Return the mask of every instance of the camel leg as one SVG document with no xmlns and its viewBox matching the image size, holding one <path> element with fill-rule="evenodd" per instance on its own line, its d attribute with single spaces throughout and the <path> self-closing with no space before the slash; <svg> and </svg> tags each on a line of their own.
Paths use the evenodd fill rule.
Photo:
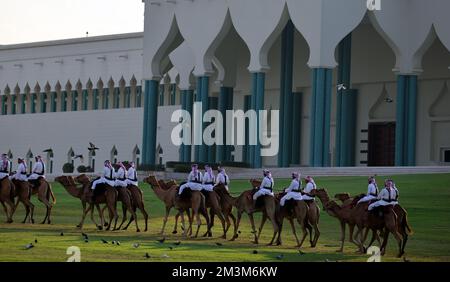
<svg viewBox="0 0 450 282">
<path fill-rule="evenodd" d="M 363 231 L 364 227 L 357 226 L 357 231 L 355 235 L 355 237 L 357 240 L 356 242 L 359 248 L 359 252 L 363 254 L 365 253 L 365 249 L 363 243 L 362 236 L 363 238 Z"/>
<path fill-rule="evenodd" d="M 105 211 L 108 207 L 107 203 L 102 209 L 102 210 L 101 214 L 104 215 L 105 213 Z M 104 221 L 104 225 L 102 226 L 107 227 L 108 225 L 108 221 L 107 223 L 105 219 Z"/>
<path fill-rule="evenodd" d="M 237 215 L 237 219 L 235 221 L 235 225 L 233 237 L 229 240 L 231 241 L 235 241 L 236 238 L 238 238 L 238 230 L 240 223 L 242 215 L 242 211 L 239 211 L 238 209 Z M 232 213 L 229 214 L 232 215 Z"/>
<path fill-rule="evenodd" d="M 130 205 L 129 204 L 128 208 L 130 211 L 132 215 L 132 218 L 134 218 L 134 220 L 136 227 L 136 232 L 140 232 L 140 230 L 138 224 L 138 220 L 136 212 L 134 211 L 132 205 L 131 207 L 131 202 Z"/>
<path fill-rule="evenodd" d="M 9 215 L 9 213 L 7 208 L 4 202 L 1 202 L 2 205 L 6 216 L 7 218 L 7 222 L 10 220 Z"/>
<path fill-rule="evenodd" d="M 272 224 L 273 230 L 273 234 L 272 241 L 274 240 L 277 234 L 279 234 L 277 242 L 277 246 L 281 245 L 280 231 L 280 227 L 278 223 L 278 222 L 274 216 L 270 218 Z"/>
<path fill-rule="evenodd" d="M 118 229 L 120 230 L 127 219 L 127 208 L 125 204 L 125 203 L 122 202 L 122 208 L 123 216 L 122 221 L 119 226 Z"/>
<path fill-rule="evenodd" d="M 354 244 L 359 247 L 361 243 L 360 241 L 359 243 L 354 240 L 354 238 L 357 236 L 353 236 L 354 230 L 355 225 L 353 224 L 349 224 L 349 242 L 353 243 Z"/>
<path fill-rule="evenodd" d="M 138 207 L 141 212 L 143 215 L 145 222 L 145 227 L 144 232 L 147 232 L 148 230 L 148 216 L 149 218 L 148 214 L 145 209 L 144 204 L 143 202 L 140 202 Z"/>
<path fill-rule="evenodd" d="M 300 243 L 298 237 L 296 233 L 296 230 L 295 225 L 293 219 L 290 218 L 288 219 L 292 229 L 292 231 L 295 237 L 297 243 L 297 247 L 300 247 Z M 282 224 L 283 224 L 281 221 L 280 228 L 280 232 L 278 233 L 281 233 L 282 229 Z"/>
<path fill-rule="evenodd" d="M 260 226 L 258 230 L 256 242 L 259 241 L 262 231 L 266 221 L 267 221 L 267 215 L 263 213 L 263 215 L 261 221 Z M 267 245 L 271 245 L 274 243 L 272 242 Z"/>
<path fill-rule="evenodd" d="M 230 217 L 233 223 L 234 230 L 233 235 L 237 234 L 237 226 L 236 219 L 233 213 L 231 212 L 230 212 L 227 218 L 229 219 Z"/>
<path fill-rule="evenodd" d="M 200 214 L 198 210 L 193 210 L 192 218 L 194 218 L 194 214 L 197 222 L 197 228 L 196 232 L 194 236 L 194 238 L 197 238 L 198 236 L 199 231 L 201 224 Z"/>
<path fill-rule="evenodd" d="M 98 230 L 102 230 L 106 223 L 104 220 L 104 210 L 105 208 L 101 209 L 99 204 L 96 204 L 96 207 L 100 217 L 100 225 L 98 225 L 96 224 Z"/>
<path fill-rule="evenodd" d="M 212 237 L 212 235 L 211 228 L 213 227 L 213 223 L 215 215 L 215 213 L 213 209 L 214 208 L 210 208 L 210 221 L 208 227 L 207 225 L 207 230 L 204 234 L 203 237 Z"/>
<path fill-rule="evenodd" d="M 40 195 L 39 195 L 38 199 L 46 206 L 46 214 L 43 221 L 42 220 L 41 224 L 45 224 L 46 221 L 49 216 L 50 210 L 51 210 L 51 206 L 48 200 L 44 197 Z"/>
<path fill-rule="evenodd" d="M 86 202 L 84 201 L 82 201 L 82 218 L 80 222 L 76 227 L 78 228 L 82 228 L 82 226 L 83 226 L 86 214 L 85 212 L 86 208 Z"/>
<path fill-rule="evenodd" d="M 223 230 L 223 236 L 220 238 L 225 239 L 226 239 L 227 228 L 226 227 L 226 221 L 224 216 L 220 209 L 217 209 L 215 213 L 216 213 L 219 218 L 219 219 L 221 222 Z"/>
<path fill-rule="evenodd" d="M 298 245 L 296 246 L 300 248 L 303 244 L 307 236 L 308 231 L 307 230 L 307 225 L 309 224 L 305 224 L 305 221 L 303 221 L 299 218 L 297 218 L 297 222 L 298 222 L 302 229 L 302 238 L 300 242 L 298 240 L 296 235 L 296 237 Z M 294 226 L 293 228 L 295 228 Z M 281 231 L 281 228 L 280 229 Z M 311 234 L 311 231 L 310 232 Z"/>
<path fill-rule="evenodd" d="M 254 234 L 254 239 L 253 243 L 256 244 L 258 244 L 258 240 L 257 233 L 254 221 L 253 215 L 254 214 L 250 213 L 248 215 L 251 225 L 252 229 L 252 233 Z"/>
<path fill-rule="evenodd" d="M 372 231 L 372 236 L 371 240 L 368 245 L 367 248 L 368 248 L 373 244 L 375 240 L 378 240 L 379 244 L 381 245 L 379 241 L 380 241 L 380 239 L 376 230 L 374 228 Z"/>
<path fill-rule="evenodd" d="M 165 216 L 163 220 L 163 225 L 161 230 L 160 235 L 164 235 L 164 231 L 167 223 L 169 214 L 171 209 L 171 207 L 167 206 L 166 207 L 166 212 Z"/>
<path fill-rule="evenodd" d="M 90 204 L 89 208 L 91 221 L 92 221 L 97 228 L 98 228 L 98 225 L 95 219 L 94 214 L 94 204 Z"/>
<path fill-rule="evenodd" d="M 172 232 L 172 234 L 177 234 L 178 222 L 179 218 L 183 212 L 178 212 L 175 216 L 175 221 L 174 228 Z"/>
<path fill-rule="evenodd" d="M 344 245 L 345 239 L 345 231 L 346 225 L 344 221 L 340 221 L 341 231 L 341 244 L 340 249 L 336 252 L 343 252 Z"/>
<path fill-rule="evenodd" d="M 318 240 L 320 236 L 320 231 L 318 225 L 319 224 L 314 224 L 313 226 L 314 230 L 314 234 L 313 245 L 312 243 L 311 247 L 316 247 Z"/>
</svg>

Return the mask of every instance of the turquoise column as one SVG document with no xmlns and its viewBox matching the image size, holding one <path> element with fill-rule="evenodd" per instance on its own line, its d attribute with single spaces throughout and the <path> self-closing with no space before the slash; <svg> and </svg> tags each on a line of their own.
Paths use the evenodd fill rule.
<svg viewBox="0 0 450 282">
<path fill-rule="evenodd" d="M 216 163 L 216 153 L 217 145 L 213 145 L 211 146 L 207 146 L 207 148 L 208 158 L 207 156 L 208 163 L 213 164 L 211 163 Z M 208 102 L 209 106 L 208 109 L 218 109 L 218 97 L 210 97 L 208 98 Z"/>
<path fill-rule="evenodd" d="M 416 129 L 417 96 L 417 75 L 399 75 L 397 81 L 397 109 L 396 118 L 396 135 L 395 166 L 415 166 Z"/>
<path fill-rule="evenodd" d="M 300 149 L 301 140 L 302 108 L 302 103 L 303 93 L 299 92 L 297 93 L 293 93 L 293 102 L 291 106 L 292 110 L 292 149 L 291 155 L 292 154 L 290 162 L 291 164 L 300 165 L 300 157 L 301 153 Z"/>
<path fill-rule="evenodd" d="M 330 141 L 330 123 L 331 101 L 332 75 L 332 69 L 320 68 L 313 68 L 313 76 L 311 106 L 311 122 L 310 145 L 310 165 L 314 167 L 326 167 L 330 165 L 329 151 Z"/>
<path fill-rule="evenodd" d="M 346 89 L 337 89 L 337 96 L 336 127 L 336 153 L 335 166 L 353 166 L 355 161 L 355 128 L 357 91 L 350 89 L 351 79 L 351 50 L 352 40 L 351 33 L 340 42 L 338 49 L 338 78 L 337 83 L 344 85 Z"/>
<path fill-rule="evenodd" d="M 155 165 L 156 161 L 156 140 L 157 130 L 158 90 L 159 82 L 155 80 L 146 80 L 145 83 L 144 106 L 144 120 L 142 152 L 142 164 L 147 165 Z"/>
<path fill-rule="evenodd" d="M 78 107 L 78 91 L 74 90 L 76 91 L 72 91 L 71 100 L 72 98 L 72 104 L 71 102 L 72 106 L 71 111 L 77 111 Z"/>
<path fill-rule="evenodd" d="M 165 89 L 165 85 L 163 84 L 159 86 L 159 106 L 164 106 L 164 101 Z"/>
<path fill-rule="evenodd" d="M 283 167 L 287 167 L 290 165 L 292 154 L 292 132 L 290 129 L 292 126 L 292 113 L 293 94 L 292 90 L 293 84 L 293 68 L 294 28 L 293 24 L 290 20 L 283 31 L 282 38 L 281 73 L 281 78 L 280 89 L 282 93 L 280 93 L 280 137 L 281 135 L 280 145 L 279 166 Z"/>
<path fill-rule="evenodd" d="M 264 103 L 265 81 L 265 73 L 261 72 L 253 73 L 253 81 L 252 86 L 253 84 L 252 95 L 252 109 L 255 110 L 257 118 L 257 124 L 256 129 L 257 127 L 256 145 L 251 146 L 251 158 L 252 164 L 251 162 L 253 168 L 262 168 L 261 146 L 259 140 L 259 135 L 262 130 L 262 125 L 259 121 L 259 115 L 260 117 L 259 111 L 264 109 Z"/>
<path fill-rule="evenodd" d="M 181 99 L 181 108 L 182 110 L 186 110 L 186 90 L 182 90 L 180 91 Z M 186 144 L 182 144 L 180 145 L 179 156 L 179 161 L 181 162 L 185 162 L 184 158 L 185 154 L 185 152 L 184 154 Z M 183 138 L 183 133 L 182 136 Z"/>
<path fill-rule="evenodd" d="M 202 77 L 198 77 L 197 90 L 196 100 L 197 102 L 201 102 L 202 106 L 202 111 L 201 115 L 203 120 L 204 113 L 208 110 L 209 102 L 208 98 L 209 94 L 209 77 L 205 76 L 200 76 Z M 196 161 L 201 162 L 203 163 L 208 161 L 208 150 L 207 146 L 203 143 L 203 140 L 201 141 L 202 145 L 196 145 L 195 148 Z M 205 126 L 203 123 L 202 130 L 202 137 L 205 127 Z"/>
<path fill-rule="evenodd" d="M 40 103 L 40 111 L 41 113 L 45 113 L 46 111 L 46 100 L 47 96 L 46 93 L 41 93 L 40 96 L 41 96 Z"/>
<path fill-rule="evenodd" d="M 226 144 L 227 137 L 226 133 L 227 125 L 226 115 L 226 111 L 232 109 L 233 89 L 232 87 L 226 87 L 222 86 L 220 90 L 218 101 L 218 109 L 221 113 L 224 121 L 222 134 L 223 138 L 223 145 L 217 145 L 216 150 L 216 162 L 220 163 L 224 161 L 229 161 L 231 156 L 231 151 Z M 230 102 L 231 99 L 231 104 Z"/>
<path fill-rule="evenodd" d="M 93 110 L 98 110 L 99 108 L 99 91 L 98 89 L 94 89 L 93 92 Z"/>
</svg>

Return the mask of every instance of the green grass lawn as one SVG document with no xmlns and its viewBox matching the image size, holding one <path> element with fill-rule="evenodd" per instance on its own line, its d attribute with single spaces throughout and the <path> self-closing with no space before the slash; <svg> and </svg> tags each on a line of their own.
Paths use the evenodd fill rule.
<svg viewBox="0 0 450 282">
<path fill-rule="evenodd" d="M 185 239 L 180 235 L 171 235 L 174 221 L 172 216 L 167 224 L 166 233 L 166 241 L 162 244 L 156 241 L 161 238 L 157 233 L 161 230 L 164 207 L 147 184 L 142 183 L 147 210 L 150 215 L 150 227 L 148 232 L 135 233 L 135 225 L 131 225 L 128 231 L 118 231 L 112 232 L 98 231 L 88 218 L 83 231 L 89 235 L 89 243 L 85 242 L 76 226 L 81 218 L 81 205 L 79 200 L 70 196 L 59 184 L 53 183 L 53 189 L 58 201 L 53 210 L 53 225 L 29 224 L 21 224 L 24 214 L 23 206 L 19 208 L 14 217 L 15 223 L 5 225 L 5 215 L 1 212 L 0 237 L 0 261 L 47 261 L 62 262 L 67 260 L 66 249 L 71 246 L 78 246 L 81 250 L 81 261 L 205 261 L 245 261 L 256 262 L 279 261 L 276 257 L 283 253 L 282 261 L 366 261 L 369 256 L 356 253 L 356 246 L 347 243 L 343 254 L 336 253 L 339 243 L 340 230 L 338 221 L 321 210 L 320 226 L 321 234 L 317 247 L 312 249 L 306 241 L 302 249 L 305 254 L 300 254 L 295 247 L 295 242 L 289 224 L 285 222 L 283 233 L 283 246 L 274 247 L 264 246 L 270 241 L 272 230 L 270 223 L 266 224 L 259 245 L 250 244 L 252 238 L 248 217 L 244 214 L 240 229 L 241 233 L 235 243 L 218 239 L 221 234 L 220 222 L 216 219 L 212 238 Z M 450 261 L 450 175 L 446 174 L 436 175 L 414 175 L 392 176 L 400 192 L 400 203 L 408 211 L 410 224 L 414 230 L 406 248 L 406 259 L 413 261 Z M 348 192 L 352 194 L 365 193 L 367 185 L 367 177 L 316 177 L 318 187 L 327 189 L 331 195 L 341 192 Z M 403 261 L 395 258 L 396 250 L 395 240 L 390 236 L 387 254 L 381 260 L 386 261 Z M 230 186 L 233 194 L 237 195 L 242 191 L 249 189 L 248 181 L 234 180 Z M 36 223 L 42 221 L 45 211 L 42 204 L 33 198 L 36 205 L 35 214 Z M 289 180 L 276 180 L 276 191 L 288 185 Z M 121 245 L 103 244 L 100 239 L 120 241 Z M 25 245 L 32 242 L 36 247 L 25 251 Z M 140 227 L 143 231 L 142 215 L 138 213 Z M 140 248 L 133 248 L 133 243 L 140 243 Z M 382 183 L 385 177 L 378 176 L 378 182 Z M 177 241 L 182 241 L 179 246 L 173 245 Z M 150 255 L 149 260 L 143 256 L 147 253 Z M 207 229 L 202 226 L 200 234 Z M 258 225 L 260 216 L 255 217 Z M 222 246 L 215 245 L 221 241 Z M 38 243 L 33 243 L 36 238 Z"/>
</svg>

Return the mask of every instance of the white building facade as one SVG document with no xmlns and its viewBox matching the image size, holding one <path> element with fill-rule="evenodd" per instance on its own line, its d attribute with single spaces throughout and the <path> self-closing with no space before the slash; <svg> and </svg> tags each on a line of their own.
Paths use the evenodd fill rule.
<svg viewBox="0 0 450 282">
<path fill-rule="evenodd" d="M 146 0 L 144 33 L 108 36 L 0 47 L 0 91 L 2 106 L 0 120 L 0 151 L 27 158 L 40 153 L 49 160 L 51 156 L 45 149 L 52 149 L 54 173 L 61 172 L 62 165 L 67 162 L 82 163 L 78 155 L 83 155 L 83 165 L 92 166 L 92 160 L 133 160 L 150 165 L 180 160 L 206 162 L 243 161 L 255 168 L 265 166 L 383 166 L 446 165 L 450 164 L 450 20 L 448 16 L 450 2 L 442 0 L 425 1 L 417 0 L 379 1 L 381 10 L 368 11 L 367 0 L 180 0 L 168 1 Z M 170 140 L 171 131 L 176 124 L 170 122 L 171 113 L 177 109 L 192 110 L 193 101 L 201 102 L 204 110 L 280 110 L 279 153 L 272 157 L 261 157 L 261 146 L 174 146 Z M 93 157 L 87 148 L 90 141 L 100 148 Z"/>
</svg>

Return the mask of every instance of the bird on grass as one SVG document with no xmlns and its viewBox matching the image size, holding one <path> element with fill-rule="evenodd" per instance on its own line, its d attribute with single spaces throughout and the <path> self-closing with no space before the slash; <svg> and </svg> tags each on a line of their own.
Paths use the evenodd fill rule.
<svg viewBox="0 0 450 282">
<path fill-rule="evenodd" d="M 86 239 L 88 239 L 88 235 L 84 233 L 82 233 L 82 236 Z"/>
<path fill-rule="evenodd" d="M 281 260 L 285 257 L 283 256 L 285 255 L 281 254 L 276 257 L 278 260 Z"/>
<path fill-rule="evenodd" d="M 216 245 L 219 246 L 223 246 L 223 244 L 219 242 L 216 242 Z"/>
<path fill-rule="evenodd" d="M 133 246 L 135 248 L 139 248 L 140 244 L 138 243 L 134 243 Z"/>
<path fill-rule="evenodd" d="M 179 246 L 181 243 L 181 241 L 178 241 L 174 243 L 174 245 Z"/>
<path fill-rule="evenodd" d="M 101 238 L 101 242 L 105 244 L 109 244 L 108 243 L 106 240 L 102 239 Z"/>
<path fill-rule="evenodd" d="M 163 243 L 165 242 L 166 238 L 165 237 L 159 240 L 157 240 L 158 242 L 162 244 Z"/>
<path fill-rule="evenodd" d="M 173 247 L 170 246 L 169 249 L 172 250 L 173 250 Z"/>
<path fill-rule="evenodd" d="M 121 244 L 120 241 L 117 241 L 116 244 L 118 246 L 122 245 Z"/>
<path fill-rule="evenodd" d="M 35 239 L 35 243 L 38 243 L 38 241 L 39 240 Z"/>
<path fill-rule="evenodd" d="M 61 231 L 60 236 L 64 236 L 64 233 L 62 232 Z"/>
<path fill-rule="evenodd" d="M 112 241 L 113 246 L 116 242 L 114 241 Z"/>
<path fill-rule="evenodd" d="M 258 251 L 257 250 L 253 250 L 253 254 L 258 254 Z"/>
<path fill-rule="evenodd" d="M 87 243 L 90 241 L 87 239 L 86 238 L 84 242 Z"/>
<path fill-rule="evenodd" d="M 299 254 L 301 255 L 305 255 L 306 253 L 301 250 L 298 250 Z"/>
<path fill-rule="evenodd" d="M 31 243 L 25 246 L 26 251 L 27 250 L 28 250 L 34 247 L 35 246 Z"/>
<path fill-rule="evenodd" d="M 147 252 L 144 257 L 148 259 L 151 258 L 151 257 Z"/>
</svg>

